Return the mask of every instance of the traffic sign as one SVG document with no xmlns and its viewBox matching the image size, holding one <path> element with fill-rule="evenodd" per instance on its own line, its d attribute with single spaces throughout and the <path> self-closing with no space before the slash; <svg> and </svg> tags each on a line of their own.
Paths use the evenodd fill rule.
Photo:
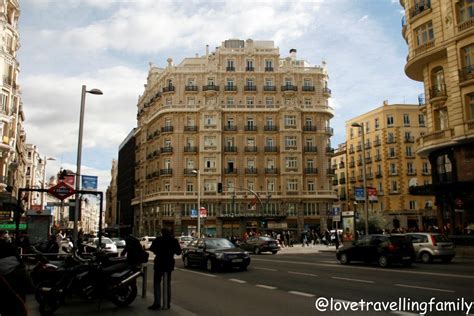
<svg viewBox="0 0 474 316">
<path fill-rule="evenodd" d="M 75 194 L 75 190 L 71 187 L 62 181 L 56 185 L 50 188 L 48 191 L 50 194 L 61 200 L 63 200 L 72 195 Z"/>
</svg>

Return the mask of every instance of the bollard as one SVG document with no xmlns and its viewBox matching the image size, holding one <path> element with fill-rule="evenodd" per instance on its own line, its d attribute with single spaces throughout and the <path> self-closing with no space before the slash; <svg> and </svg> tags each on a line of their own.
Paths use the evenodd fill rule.
<svg viewBox="0 0 474 316">
<path fill-rule="evenodd" d="M 146 298 L 147 286 L 147 277 L 148 263 L 145 263 L 142 269 L 143 273 L 142 278 L 142 298 Z"/>
</svg>

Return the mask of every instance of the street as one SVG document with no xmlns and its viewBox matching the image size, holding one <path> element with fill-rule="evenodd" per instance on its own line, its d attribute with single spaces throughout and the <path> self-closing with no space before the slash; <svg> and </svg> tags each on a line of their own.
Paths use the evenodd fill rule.
<svg viewBox="0 0 474 316">
<path fill-rule="evenodd" d="M 334 315 L 348 314 L 355 315 L 416 315 L 418 310 L 408 308 L 416 303 L 419 309 L 427 308 L 429 302 L 451 302 L 464 310 L 441 313 L 428 313 L 428 315 L 466 315 L 467 307 L 462 304 L 474 301 L 472 286 L 474 279 L 474 258 L 457 258 L 450 264 L 435 263 L 431 264 L 416 263 L 411 267 L 394 266 L 383 270 L 377 266 L 355 263 L 348 265 L 341 265 L 335 258 L 334 252 L 320 252 L 298 253 L 252 255 L 252 262 L 247 271 L 243 272 L 234 271 L 212 273 L 199 269 L 184 269 L 181 259 L 177 258 L 175 271 L 172 277 L 172 306 L 170 310 L 158 312 L 164 315 L 235 315 L 256 314 L 283 315 L 313 315 L 317 314 Z M 108 302 L 103 302 L 99 313 L 97 303 L 92 304 L 73 299 L 57 311 L 56 315 L 77 315 L 86 313 L 90 315 L 151 315 L 157 313 L 149 311 L 146 307 L 152 303 L 152 280 L 153 268 L 150 260 L 147 281 L 148 294 L 146 298 L 138 297 L 132 305 L 125 309 L 118 309 Z M 330 303 L 332 298 L 333 307 L 340 309 L 349 306 L 350 302 L 360 302 L 362 298 L 366 303 L 387 302 L 405 303 L 405 311 L 376 312 L 381 305 L 372 305 L 371 312 L 359 310 L 349 311 L 331 311 L 329 305 L 323 313 L 325 299 Z M 30 296 L 29 315 L 38 315 L 36 302 Z M 321 312 L 315 308 L 317 299 L 319 304 Z M 474 315 L 472 308 L 469 314 Z M 363 307 L 359 303 L 357 309 Z"/>
</svg>

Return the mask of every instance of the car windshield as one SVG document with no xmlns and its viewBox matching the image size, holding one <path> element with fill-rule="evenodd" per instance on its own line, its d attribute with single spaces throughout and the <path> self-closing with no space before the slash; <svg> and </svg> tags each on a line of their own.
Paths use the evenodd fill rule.
<svg viewBox="0 0 474 316">
<path fill-rule="evenodd" d="M 219 238 L 221 239 L 211 239 L 205 240 L 205 244 L 207 248 L 214 249 L 218 249 L 235 248 L 235 245 L 228 240 L 223 238 Z"/>
</svg>

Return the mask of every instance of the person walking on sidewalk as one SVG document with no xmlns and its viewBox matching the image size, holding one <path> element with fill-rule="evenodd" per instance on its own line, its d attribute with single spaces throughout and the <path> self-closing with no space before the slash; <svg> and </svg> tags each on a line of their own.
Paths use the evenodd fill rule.
<svg viewBox="0 0 474 316">
<path fill-rule="evenodd" d="M 154 265 L 154 277 L 153 281 L 154 291 L 154 301 L 152 305 L 147 308 L 153 310 L 168 309 L 170 308 L 171 294 L 171 274 L 174 269 L 175 262 L 174 255 L 181 255 L 181 249 L 178 241 L 172 234 L 168 228 L 161 229 L 162 235 L 153 241 L 149 249 L 155 254 Z M 162 284 L 163 280 L 163 288 L 161 288 Z M 162 301 L 164 305 L 160 305 Z"/>
</svg>

